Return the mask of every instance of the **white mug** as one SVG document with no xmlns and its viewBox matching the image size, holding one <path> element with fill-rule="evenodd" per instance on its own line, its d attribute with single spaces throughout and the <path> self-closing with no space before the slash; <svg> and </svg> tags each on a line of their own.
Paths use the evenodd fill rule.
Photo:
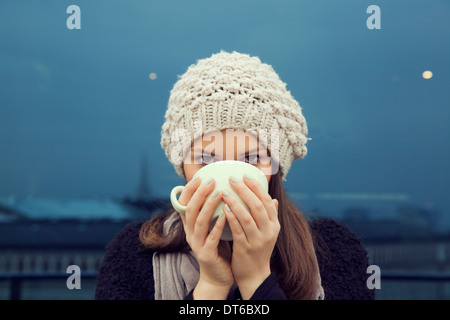
<svg viewBox="0 0 450 320">
<path fill-rule="evenodd" d="M 246 205 L 230 185 L 229 181 L 230 175 L 242 181 L 244 174 L 247 177 L 254 179 L 261 183 L 265 190 L 268 191 L 268 182 L 264 173 L 254 165 L 241 161 L 225 160 L 211 163 L 201 168 L 194 174 L 193 179 L 200 177 L 202 185 L 212 178 L 215 180 L 215 189 L 206 197 L 205 201 L 215 193 L 215 191 L 221 191 L 226 190 L 233 195 L 248 209 Z M 178 201 L 177 196 L 184 190 L 185 186 L 176 186 L 171 190 L 170 199 L 175 210 L 181 214 L 184 214 L 186 210 L 186 206 L 181 205 Z M 222 212 L 222 209 L 225 204 L 222 199 L 217 206 L 215 211 L 212 216 L 210 223 L 210 231 L 214 226 L 215 222 Z M 232 233 L 228 223 L 226 223 L 220 240 L 232 241 Z"/>
</svg>

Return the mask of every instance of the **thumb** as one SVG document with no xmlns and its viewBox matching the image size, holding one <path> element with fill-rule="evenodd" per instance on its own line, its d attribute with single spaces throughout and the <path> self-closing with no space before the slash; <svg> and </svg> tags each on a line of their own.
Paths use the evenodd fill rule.
<svg viewBox="0 0 450 320">
<path fill-rule="evenodd" d="M 278 211 L 278 209 L 279 203 L 277 199 L 272 199 L 273 202 L 275 206 L 277 211 Z"/>
</svg>

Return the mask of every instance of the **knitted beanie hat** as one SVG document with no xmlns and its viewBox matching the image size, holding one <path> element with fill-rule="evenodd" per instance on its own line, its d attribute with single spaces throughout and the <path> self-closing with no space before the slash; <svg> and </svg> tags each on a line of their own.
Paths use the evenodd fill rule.
<svg viewBox="0 0 450 320">
<path fill-rule="evenodd" d="M 190 66 L 186 72 L 178 80 L 171 91 L 163 125 L 161 132 L 161 146 L 180 177 L 185 178 L 182 162 L 193 142 L 204 134 L 217 130 L 230 129 L 241 129 L 255 134 L 258 138 L 260 143 L 266 147 L 270 153 L 271 160 L 278 164 L 281 171 L 282 180 L 286 180 L 286 176 L 294 160 L 305 157 L 307 153 L 306 142 L 311 139 L 306 137 L 308 132 L 307 125 L 299 104 L 286 89 L 286 84 L 280 80 L 277 74 L 270 65 L 261 62 L 259 58 L 236 52 L 229 53 L 221 51 Z"/>
</svg>

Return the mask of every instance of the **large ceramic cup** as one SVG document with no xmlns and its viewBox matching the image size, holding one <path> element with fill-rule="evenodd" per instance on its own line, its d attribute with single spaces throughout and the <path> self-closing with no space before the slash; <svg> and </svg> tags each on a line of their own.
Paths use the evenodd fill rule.
<svg viewBox="0 0 450 320">
<path fill-rule="evenodd" d="M 215 181 L 215 189 L 209 194 L 205 200 L 212 196 L 217 191 L 221 191 L 226 190 L 233 195 L 248 209 L 245 203 L 241 199 L 240 197 L 229 184 L 230 175 L 240 180 L 243 179 L 244 173 L 247 177 L 258 180 L 267 192 L 268 190 L 268 184 L 267 179 L 263 172 L 255 166 L 245 162 L 230 160 L 223 161 L 218 161 L 205 166 L 200 169 L 194 174 L 193 179 L 200 177 L 201 181 L 201 184 L 205 184 L 212 177 Z M 185 186 L 176 186 L 171 190 L 170 199 L 175 210 L 181 214 L 184 214 L 186 210 L 186 206 L 181 205 L 178 201 L 177 197 L 183 190 Z M 210 231 L 221 213 L 225 203 L 221 200 L 212 216 L 210 223 Z M 226 223 L 220 240 L 231 241 L 232 239 L 232 234 L 228 223 Z"/>
</svg>

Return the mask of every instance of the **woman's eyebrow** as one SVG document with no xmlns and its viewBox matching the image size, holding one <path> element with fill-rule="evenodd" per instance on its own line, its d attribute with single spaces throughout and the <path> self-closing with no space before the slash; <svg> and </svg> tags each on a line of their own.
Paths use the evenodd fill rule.
<svg viewBox="0 0 450 320">
<path fill-rule="evenodd" d="M 193 150 L 193 153 L 197 154 L 198 153 L 203 154 L 204 152 L 204 148 L 197 148 Z M 211 151 L 210 154 L 211 156 L 215 156 L 215 152 L 213 151 Z"/>
<path fill-rule="evenodd" d="M 254 153 L 259 153 L 260 150 L 257 148 L 255 148 L 250 150 L 242 152 L 241 155 L 246 155 Z M 204 149 L 205 148 L 192 148 L 194 154 L 195 152 L 195 154 L 199 153 L 203 154 L 205 152 Z M 215 152 L 213 151 L 211 151 L 210 154 L 211 156 L 215 156 Z"/>
</svg>

